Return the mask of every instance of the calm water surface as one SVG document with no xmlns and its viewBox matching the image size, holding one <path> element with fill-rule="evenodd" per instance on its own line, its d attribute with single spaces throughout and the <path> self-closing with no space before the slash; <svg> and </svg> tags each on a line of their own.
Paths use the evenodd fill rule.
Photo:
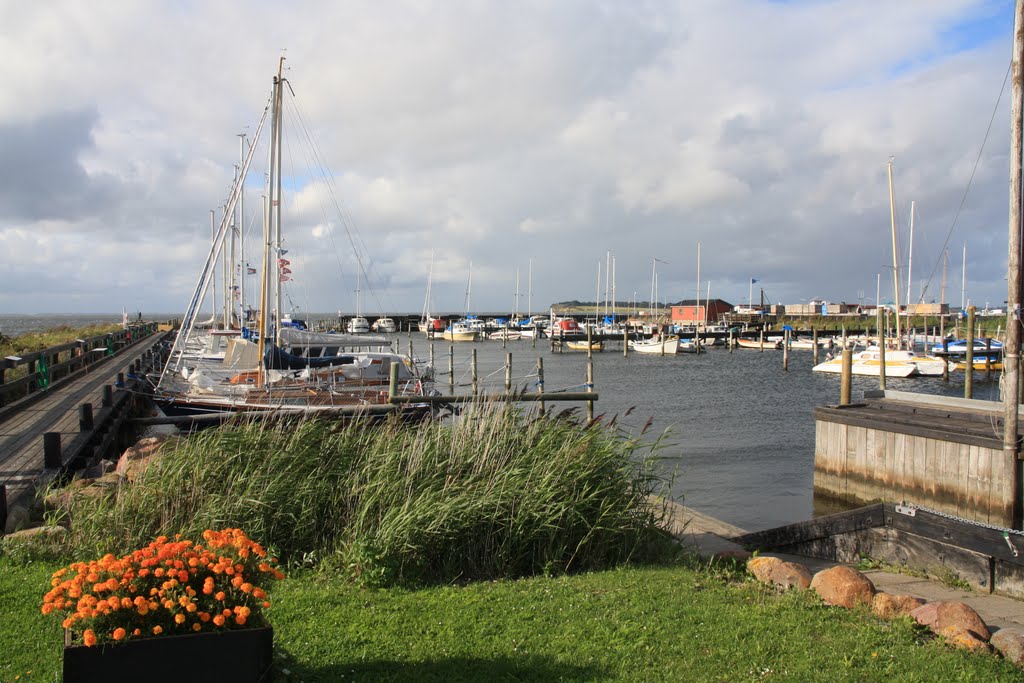
<svg viewBox="0 0 1024 683">
<path fill-rule="evenodd" d="M 783 371 L 781 351 L 726 350 L 718 346 L 701 355 L 685 354 L 670 357 L 636 354 L 623 358 L 620 343 L 594 355 L 595 390 L 601 395 L 594 412 L 616 418 L 621 426 L 637 434 L 646 427 L 649 440 L 664 434 L 661 449 L 666 475 L 674 474 L 673 493 L 682 503 L 751 531 L 811 518 L 815 427 L 812 413 L 814 406 L 839 402 L 839 376 L 811 372 L 811 351 L 792 351 L 789 372 Z M 457 343 L 454 347 L 458 393 L 469 393 L 471 351 L 477 350 L 479 378 L 495 391 L 503 386 L 505 354 L 512 353 L 514 386 L 535 389 L 537 358 L 544 358 L 546 391 L 583 389 L 587 354 L 578 352 L 551 353 L 544 341 L 519 340 L 502 348 L 501 342 Z M 0 332 L 10 336 L 62 325 L 76 326 L 121 320 L 120 314 L 67 316 L 0 316 Z M 958 396 L 963 396 L 963 373 L 954 373 L 948 383 L 938 378 L 888 379 L 888 389 Z M 428 359 L 430 343 L 420 334 L 396 336 L 398 351 L 407 352 L 411 340 L 415 356 Z M 988 380 L 983 373 L 975 375 L 974 398 L 998 400 L 997 374 Z M 439 371 L 447 371 L 449 342 L 435 341 L 435 361 Z M 877 388 L 878 378 L 853 377 L 855 400 L 864 390 Z M 439 375 L 438 389 L 447 394 L 447 375 Z M 169 314 L 145 317 L 161 321 L 179 316 Z M 582 404 L 548 404 L 557 409 Z"/>
</svg>

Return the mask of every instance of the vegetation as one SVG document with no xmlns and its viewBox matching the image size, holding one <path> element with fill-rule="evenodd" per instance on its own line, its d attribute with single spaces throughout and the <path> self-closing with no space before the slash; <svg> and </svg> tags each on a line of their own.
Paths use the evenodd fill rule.
<svg viewBox="0 0 1024 683">
<path fill-rule="evenodd" d="M 0 334 L 0 357 L 15 355 L 21 355 L 73 342 L 78 339 L 84 339 L 117 331 L 121 329 L 121 324 L 101 324 L 76 328 L 69 326 L 58 326 L 42 332 L 30 333 L 13 337 L 8 337 Z"/>
<path fill-rule="evenodd" d="M 711 681 L 1020 681 L 1020 671 L 999 658 L 955 651 L 929 638 L 906 619 L 885 624 L 865 612 L 826 607 L 810 593 L 776 594 L 760 585 L 706 569 L 679 566 L 631 568 L 585 574 L 424 588 L 361 589 L 329 572 L 297 571 L 275 587 L 270 617 L 275 629 L 275 680 L 470 681 L 637 681 L 660 680 Z M 54 681 L 61 668 L 61 625 L 40 613 L 41 597 L 57 564 L 16 564 L 0 557 L 0 680 Z"/>
<path fill-rule="evenodd" d="M 134 485 L 122 487 L 116 499 L 72 497 L 68 509 L 72 521 L 66 547 L 77 556 L 127 552 L 162 534 L 196 537 L 206 528 L 237 527 L 275 549 L 285 561 L 336 566 L 364 584 L 415 584 L 584 570 L 665 555 L 672 546 L 647 498 L 668 484 L 656 473 L 653 453 L 641 458 L 641 449 L 656 449 L 603 424 L 585 428 L 574 419 L 531 417 L 506 403 L 476 405 L 453 425 L 434 423 L 409 426 L 396 421 L 369 427 L 357 424 L 341 427 L 319 419 L 272 426 L 259 422 L 204 432 L 178 443 Z"/>
</svg>

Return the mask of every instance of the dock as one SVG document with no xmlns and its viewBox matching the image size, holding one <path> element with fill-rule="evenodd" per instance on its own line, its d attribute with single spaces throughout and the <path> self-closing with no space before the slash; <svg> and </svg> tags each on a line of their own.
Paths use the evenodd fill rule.
<svg viewBox="0 0 1024 683">
<path fill-rule="evenodd" d="M 35 381 L 45 360 L 32 361 L 31 373 L 24 379 L 0 385 L 0 389 L 26 384 L 25 379 L 34 381 L 33 388 L 28 394 L 0 407 L 0 532 L 18 523 L 14 510 L 30 504 L 39 485 L 68 468 L 84 465 L 116 444 L 119 428 L 133 402 L 134 376 L 142 366 L 154 362 L 158 355 L 154 349 L 165 337 L 153 328 L 131 334 L 119 334 L 110 342 L 109 354 L 77 353 L 72 360 L 49 364 L 51 370 L 63 369 L 59 378 L 43 382 Z M 6 359 L 8 371 L 24 359 Z"/>
</svg>

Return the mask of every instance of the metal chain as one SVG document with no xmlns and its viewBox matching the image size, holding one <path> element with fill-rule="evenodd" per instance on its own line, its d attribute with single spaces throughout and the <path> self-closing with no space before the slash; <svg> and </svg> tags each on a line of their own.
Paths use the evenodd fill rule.
<svg viewBox="0 0 1024 683">
<path fill-rule="evenodd" d="M 916 510 L 921 510 L 934 515 L 963 523 L 980 527 L 999 532 L 1006 536 L 1010 534 L 1016 535 L 1024 538 L 1024 531 L 1007 528 L 994 525 L 969 519 L 913 503 L 908 503 L 904 501 L 900 506 Z"/>
</svg>

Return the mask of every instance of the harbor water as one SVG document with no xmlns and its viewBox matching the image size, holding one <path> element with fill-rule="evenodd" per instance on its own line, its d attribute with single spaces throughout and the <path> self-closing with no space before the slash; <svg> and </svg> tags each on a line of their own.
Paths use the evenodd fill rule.
<svg viewBox="0 0 1024 683">
<path fill-rule="evenodd" d="M 667 357 L 634 353 L 625 358 L 619 341 L 594 354 L 595 414 L 654 444 L 666 477 L 672 477 L 672 494 L 679 502 L 748 530 L 757 530 L 810 518 L 813 514 L 814 406 L 839 402 L 839 375 L 812 372 L 812 351 L 791 350 L 788 372 L 782 369 L 782 351 L 712 348 L 700 355 L 682 354 Z M 504 349 L 500 341 L 452 344 L 441 340 L 429 341 L 420 333 L 393 335 L 395 350 L 408 353 L 410 341 L 414 356 L 426 361 L 433 343 L 437 390 L 448 394 L 448 348 L 454 349 L 456 394 L 471 392 L 470 359 L 475 348 L 481 391 L 501 391 L 504 387 L 506 354 L 512 354 L 513 387 L 535 391 L 537 358 L 544 358 L 545 392 L 584 390 L 587 359 L 585 352 L 551 352 L 548 340 L 508 342 Z M 0 333 L 10 336 L 60 325 L 78 326 L 103 322 L 120 322 L 121 314 L 89 316 L 0 316 Z M 888 389 L 963 397 L 964 373 L 955 371 L 947 383 L 940 378 L 887 379 Z M 974 373 L 973 398 L 998 401 L 998 372 L 990 375 Z M 878 386 L 878 378 L 853 377 L 854 400 Z M 585 414 L 585 404 L 549 403 L 549 410 L 573 409 Z M 145 316 L 149 319 L 169 319 L 175 316 Z"/>
</svg>

